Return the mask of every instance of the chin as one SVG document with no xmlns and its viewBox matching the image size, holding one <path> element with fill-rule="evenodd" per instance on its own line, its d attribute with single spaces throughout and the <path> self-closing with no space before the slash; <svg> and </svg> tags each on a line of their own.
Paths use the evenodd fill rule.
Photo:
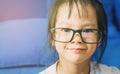
<svg viewBox="0 0 120 74">
<path fill-rule="evenodd" d="M 90 60 L 90 58 L 86 58 L 85 60 L 85 57 L 81 57 L 83 58 L 79 57 L 75 58 L 77 57 L 72 57 L 67 60 L 74 64 L 80 64 L 85 62 L 89 62 Z"/>
</svg>

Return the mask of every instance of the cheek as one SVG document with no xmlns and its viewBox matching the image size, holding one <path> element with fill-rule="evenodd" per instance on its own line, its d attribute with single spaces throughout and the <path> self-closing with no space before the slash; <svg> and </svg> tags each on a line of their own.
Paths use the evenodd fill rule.
<svg viewBox="0 0 120 74">
<path fill-rule="evenodd" d="M 94 53 L 97 47 L 97 45 L 95 44 L 90 44 L 86 45 L 88 46 L 88 53 L 92 56 Z"/>
<path fill-rule="evenodd" d="M 55 42 L 55 47 L 58 52 L 59 53 L 60 53 L 64 50 L 66 49 L 66 43 Z"/>
</svg>

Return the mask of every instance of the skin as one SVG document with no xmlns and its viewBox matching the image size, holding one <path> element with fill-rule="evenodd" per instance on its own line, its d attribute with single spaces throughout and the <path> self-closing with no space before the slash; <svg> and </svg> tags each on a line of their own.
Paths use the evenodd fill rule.
<svg viewBox="0 0 120 74">
<path fill-rule="evenodd" d="M 57 42 L 53 40 L 52 43 L 52 44 L 56 49 L 59 55 L 59 61 L 57 67 L 57 74 L 89 74 L 90 72 L 90 59 L 94 52 L 95 52 L 97 44 L 89 44 L 83 43 L 79 34 L 77 32 L 74 36 L 73 40 L 72 41 L 67 43 L 63 43 Z M 70 18 L 68 18 L 69 12 L 69 5 L 67 4 L 62 4 L 64 5 L 60 6 L 57 17 L 57 19 L 56 23 L 55 28 L 68 28 L 76 30 L 86 29 L 88 28 L 97 29 L 98 24 L 97 23 L 97 18 L 96 13 L 92 6 L 90 5 L 87 6 L 87 14 L 84 10 L 83 11 L 81 6 L 79 3 L 78 5 L 80 13 L 80 18 L 79 16 L 78 9 L 77 9 L 75 4 L 74 3 Z"/>
</svg>

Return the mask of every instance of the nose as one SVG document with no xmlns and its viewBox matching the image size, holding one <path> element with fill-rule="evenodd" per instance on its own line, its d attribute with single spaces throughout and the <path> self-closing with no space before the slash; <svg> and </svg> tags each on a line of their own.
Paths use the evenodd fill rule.
<svg viewBox="0 0 120 74">
<path fill-rule="evenodd" d="M 74 43 L 82 43 L 82 39 L 81 38 L 80 33 L 76 32 L 78 33 L 75 33 L 71 42 Z"/>
</svg>

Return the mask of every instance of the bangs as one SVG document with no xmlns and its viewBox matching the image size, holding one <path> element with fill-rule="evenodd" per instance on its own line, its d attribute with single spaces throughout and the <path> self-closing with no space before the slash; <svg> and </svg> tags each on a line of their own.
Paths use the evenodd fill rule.
<svg viewBox="0 0 120 74">
<path fill-rule="evenodd" d="M 88 13 L 87 8 L 88 4 L 92 4 L 90 2 L 92 1 L 88 0 L 56 0 L 52 7 L 49 18 L 49 25 L 50 23 L 49 28 L 51 28 L 55 27 L 57 15 L 60 7 L 67 4 L 69 5 L 69 11 L 68 20 L 70 18 L 74 4 L 76 7 L 78 12 L 78 16 L 81 17 L 82 15 L 83 17 L 83 13 L 87 15 L 84 15 L 85 16 L 88 17 Z M 80 11 L 79 5 L 81 5 L 82 11 Z M 52 18 L 52 19 L 51 20 L 51 18 Z"/>
<path fill-rule="evenodd" d="M 64 2 L 69 4 L 69 14 L 68 18 L 70 18 L 73 7 L 75 5 L 77 9 L 79 18 L 82 16 L 88 17 L 88 13 L 87 8 L 88 4 L 90 4 L 90 1 L 88 0 L 66 0 L 66 2 Z M 82 11 L 80 11 L 79 6 L 80 4 Z M 85 15 L 83 15 L 84 12 Z"/>
</svg>

